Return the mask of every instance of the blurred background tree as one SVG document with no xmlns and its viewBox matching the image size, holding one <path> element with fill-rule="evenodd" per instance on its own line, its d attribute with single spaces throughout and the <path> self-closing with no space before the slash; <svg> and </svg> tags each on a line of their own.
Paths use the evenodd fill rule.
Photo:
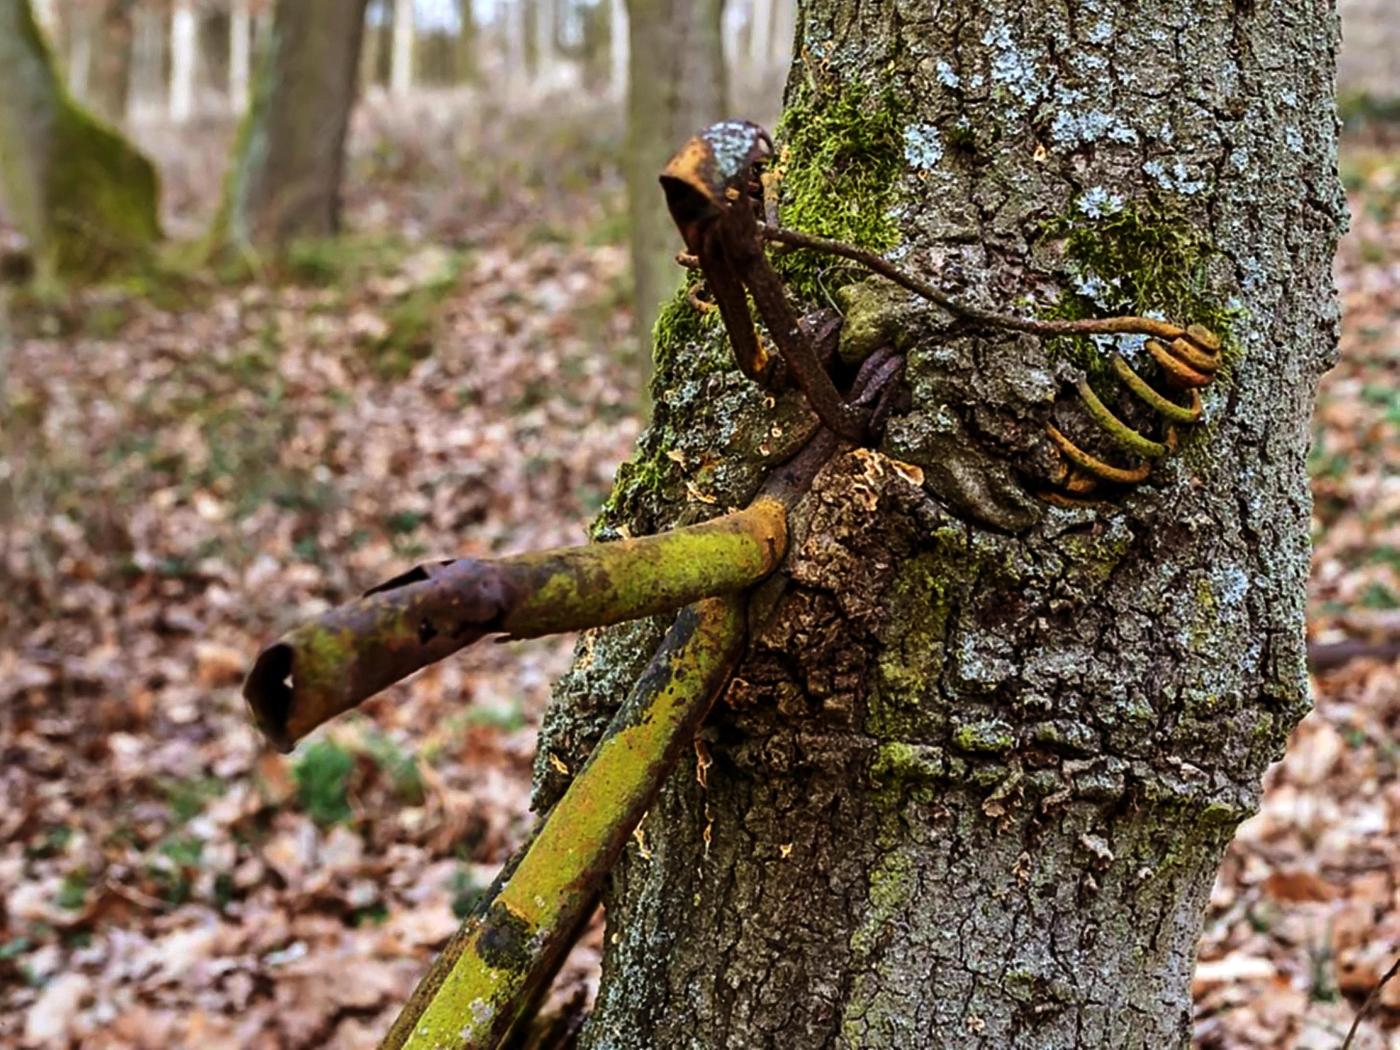
<svg viewBox="0 0 1400 1050">
<path fill-rule="evenodd" d="M 244 118 L 234 146 L 222 202 L 210 237 L 214 246 L 276 255 L 296 238 L 327 238 L 339 232 L 346 136 L 357 87 L 366 0 L 278 0 L 266 52 L 253 79 L 251 109 Z M 396 84 L 411 77 L 412 33 L 411 6 L 398 4 L 402 18 L 395 31 Z"/>
<path fill-rule="evenodd" d="M 57 72 L 53 58 L 36 25 L 28 0 L 5 0 L 0 5 L 0 188 L 14 221 L 29 239 L 36 272 L 44 283 L 67 277 L 97 277 L 141 258 L 159 236 L 156 175 L 151 163 L 113 129 L 98 122 L 70 96 Z"/>
</svg>

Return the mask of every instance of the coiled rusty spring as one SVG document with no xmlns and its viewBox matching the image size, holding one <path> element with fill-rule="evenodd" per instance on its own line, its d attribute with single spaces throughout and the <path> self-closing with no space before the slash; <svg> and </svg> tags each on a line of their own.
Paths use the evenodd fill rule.
<svg viewBox="0 0 1400 1050">
<path fill-rule="evenodd" d="M 1147 338 L 1145 348 L 1158 370 L 1160 380 L 1173 394 L 1164 393 L 1145 380 L 1120 353 L 1113 353 L 1109 363 L 1114 376 L 1133 396 L 1165 422 L 1161 439 L 1143 433 L 1121 419 L 1096 393 L 1086 378 L 1075 384 L 1082 408 L 1111 444 L 1139 461 L 1125 466 L 1116 465 L 1084 449 L 1053 423 L 1047 424 L 1047 432 L 1062 458 L 1051 480 L 1054 487 L 1042 494 L 1053 502 L 1079 503 L 1103 484 L 1135 485 L 1149 477 L 1154 462 L 1178 448 L 1178 427 L 1196 424 L 1202 416 L 1201 390 L 1213 381 L 1223 362 L 1221 338 L 1200 324 L 1192 324 L 1170 339 Z M 1171 395 L 1185 396 L 1185 404 Z"/>
</svg>

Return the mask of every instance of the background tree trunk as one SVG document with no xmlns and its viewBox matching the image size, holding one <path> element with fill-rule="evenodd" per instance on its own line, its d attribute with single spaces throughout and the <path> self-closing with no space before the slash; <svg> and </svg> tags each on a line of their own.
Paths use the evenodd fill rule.
<svg viewBox="0 0 1400 1050">
<path fill-rule="evenodd" d="M 94 111 L 111 125 L 120 126 L 125 122 L 130 97 L 134 32 L 132 12 L 135 0 L 106 0 L 101 9 L 100 44 L 92 58 L 88 96 Z"/>
<path fill-rule="evenodd" d="M 166 19 L 162 12 L 138 6 L 133 13 L 134 38 L 132 58 L 130 110 L 148 114 L 157 110 L 164 112 L 167 106 L 165 69 L 167 40 Z"/>
<path fill-rule="evenodd" d="M 1313 0 L 1026 4 L 1018 0 L 949 0 L 935 13 L 893 0 L 806 0 L 787 97 L 784 214 L 788 224 L 897 251 L 902 263 L 1001 308 L 1032 296 L 1063 311 L 1099 295 L 1230 330 L 1234 373 L 1206 393 L 1208 421 L 1139 488 L 1090 507 L 1058 508 L 1026 494 L 1047 464 L 1045 421 L 1073 413 L 1074 348 L 958 324 L 828 261 L 789 255 L 781 265 L 808 308 L 835 297 L 856 327 L 906 347 L 911 407 L 892 418 L 881 449 L 838 456 L 799 509 L 785 593 L 705 730 L 713 766 L 678 770 L 643 824 L 647 853 L 631 847 L 610 895 L 602 991 L 583 1043 L 592 1048 L 1167 1048 L 1189 1044 L 1189 979 L 1203 905 L 1232 830 L 1256 805 L 1262 773 L 1308 705 L 1302 618 L 1310 516 L 1305 461 L 1315 380 L 1335 354 L 1337 311 L 1329 270 L 1344 208 L 1336 174 L 1332 77 L 1337 31 L 1331 10 Z M 658 323 L 654 421 L 619 480 L 596 534 L 640 533 L 744 503 L 795 427 L 793 394 L 772 406 L 730 366 L 722 330 L 676 299 Z M 540 803 L 561 789 L 551 757 L 573 768 L 660 634 L 655 624 L 590 633 L 546 720 L 537 770 Z M 633 32 L 634 53 L 680 64 L 683 52 Z"/>
<path fill-rule="evenodd" d="M 397 96 L 407 95 L 413 86 L 415 29 L 413 0 L 394 0 L 390 84 L 391 92 Z"/>
<path fill-rule="evenodd" d="M 93 55 L 93 39 L 99 12 L 91 7 L 82 7 L 70 11 L 67 16 L 67 62 L 63 74 L 72 98 L 84 104 L 89 104 L 89 76 Z"/>
<path fill-rule="evenodd" d="M 223 202 L 212 235 L 213 245 L 275 252 L 297 237 L 326 237 L 338 232 L 345 140 L 354 99 L 366 0 L 278 0 L 269 48 L 255 78 L 253 103 L 235 146 Z"/>
<path fill-rule="evenodd" d="M 169 116 L 175 123 L 184 123 L 194 115 L 198 48 L 198 19 L 191 0 L 175 0 L 170 21 L 170 47 L 171 63 L 169 97 Z"/>
<path fill-rule="evenodd" d="M 673 257 L 682 246 L 669 218 L 656 181 L 660 169 L 682 141 L 725 114 L 727 103 L 722 38 L 723 0 L 627 0 L 629 70 L 628 129 L 625 163 L 628 189 L 634 295 L 638 337 L 647 349 L 661 300 L 673 291 L 682 274 Z"/>
<path fill-rule="evenodd" d="M 459 28 L 456 38 L 454 52 L 455 59 L 453 73 L 455 84 L 476 84 L 480 79 L 479 32 L 473 0 L 458 0 L 456 7 L 459 23 Z"/>
<path fill-rule="evenodd" d="M 0 187 L 9 215 L 30 241 L 39 278 L 48 281 L 66 277 L 91 278 L 129 264 L 142 256 L 159 236 L 157 178 L 151 163 L 119 135 L 97 123 L 67 95 L 55 71 L 52 57 L 40 35 L 27 0 L 0 0 Z"/>
<path fill-rule="evenodd" d="M 624 0 L 609 0 L 609 94 L 615 98 L 622 99 L 626 97 L 629 64 L 628 41 L 628 17 Z"/>
<path fill-rule="evenodd" d="M 248 0 L 233 0 L 230 11 L 229 36 L 229 65 L 228 92 L 230 108 L 236 113 L 242 114 L 248 106 L 252 47 L 252 26 Z"/>
</svg>

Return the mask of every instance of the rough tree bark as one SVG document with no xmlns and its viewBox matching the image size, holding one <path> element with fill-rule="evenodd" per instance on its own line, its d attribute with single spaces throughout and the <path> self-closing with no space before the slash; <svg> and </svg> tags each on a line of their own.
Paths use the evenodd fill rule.
<svg viewBox="0 0 1400 1050">
<path fill-rule="evenodd" d="M 678 246 L 656 182 L 657 173 L 678 143 L 724 115 L 727 103 L 722 24 L 724 0 L 627 0 L 629 72 L 628 103 L 628 137 L 625 162 L 628 191 L 636 326 L 642 345 L 648 349 L 660 302 L 670 294 L 682 276 L 673 259 Z"/>
<path fill-rule="evenodd" d="M 329 237 L 338 231 L 345 142 L 355 95 L 366 0 L 278 0 L 271 38 L 253 83 L 253 101 L 235 144 L 223 201 L 210 238 L 213 248 L 276 253 L 297 237 Z"/>
<path fill-rule="evenodd" d="M 910 406 L 892 418 L 881 446 L 834 459 L 799 510 L 782 599 L 705 730 L 712 763 L 702 785 L 693 762 L 675 773 L 612 884 L 601 995 L 583 1041 L 590 1048 L 1167 1048 L 1189 1043 L 1189 979 L 1204 903 L 1232 829 L 1255 808 L 1262 773 L 1308 706 L 1302 619 L 1310 517 L 1305 458 L 1315 381 L 1335 355 L 1337 312 L 1329 266 L 1345 213 L 1335 169 L 1334 12 L 1326 0 L 949 1 L 805 0 L 786 102 L 785 222 L 862 241 L 988 305 L 1062 314 L 1131 302 L 1226 330 L 1235 365 L 1206 395 L 1208 422 L 1142 486 L 1089 506 L 1059 507 L 1030 496 L 1046 458 L 1045 421 L 1075 408 L 1066 384 L 1096 351 L 964 326 L 825 261 L 790 255 L 782 266 L 809 308 L 833 293 L 846 312 L 847 350 L 886 339 L 906 349 Z M 657 324 L 655 419 L 620 478 L 597 534 L 640 533 L 742 504 L 794 428 L 792 394 L 771 406 L 730 365 L 721 329 L 676 299 Z M 647 622 L 587 634 L 546 720 L 537 770 L 538 801 L 554 798 L 662 630 Z M 680 66 L 685 51 L 633 37 L 634 54 Z"/>
<path fill-rule="evenodd" d="M 27 0 L 0 0 L 0 186 L 9 216 L 28 238 L 40 281 L 98 277 L 140 259 L 159 235 L 157 177 L 148 160 L 115 132 L 98 123 L 69 97 L 55 70 L 52 56 L 43 42 Z"/>
</svg>

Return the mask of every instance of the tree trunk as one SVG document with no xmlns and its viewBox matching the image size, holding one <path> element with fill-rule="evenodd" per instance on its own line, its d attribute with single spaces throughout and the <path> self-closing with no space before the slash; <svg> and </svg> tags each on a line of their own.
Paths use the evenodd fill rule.
<svg viewBox="0 0 1400 1050">
<path fill-rule="evenodd" d="M 198 43 L 198 19 L 191 0 L 175 0 L 170 23 L 171 34 L 170 43 L 171 65 L 169 95 L 169 116 L 175 123 L 184 123 L 194 115 Z"/>
<path fill-rule="evenodd" d="M 641 345 L 649 350 L 660 301 L 671 294 L 683 275 L 673 258 L 682 245 L 669 218 L 656 182 L 659 170 L 680 142 L 724 115 L 727 103 L 722 38 L 723 0 L 627 0 L 629 70 L 628 135 L 625 160 L 629 205 L 636 328 Z"/>
<path fill-rule="evenodd" d="M 413 0 L 394 0 L 390 88 L 392 94 L 399 97 L 407 95 L 412 88 L 414 76 L 414 52 L 415 30 Z"/>
<path fill-rule="evenodd" d="M 235 145 L 223 202 L 212 233 L 213 246 L 275 253 L 298 237 L 329 237 L 338 231 L 345 142 L 354 98 L 366 0 L 278 0 L 270 45 L 255 77 L 253 102 Z"/>
<path fill-rule="evenodd" d="M 133 12 L 134 36 L 131 77 L 131 98 L 128 103 L 135 113 L 146 113 L 165 109 L 165 76 L 164 72 L 167 37 L 164 14 L 141 6 Z"/>
<path fill-rule="evenodd" d="M 475 84 L 480 80 L 479 35 L 473 0 L 458 0 L 456 7 L 459 23 L 454 52 L 455 59 L 453 71 L 454 82 L 458 84 Z"/>
<path fill-rule="evenodd" d="M 73 10 L 68 17 L 69 23 L 67 61 L 65 77 L 70 92 L 73 98 L 83 104 L 90 104 L 89 87 L 89 75 L 93 54 L 94 23 L 99 12 L 87 7 Z"/>
<path fill-rule="evenodd" d="M 0 185 L 10 217 L 29 239 L 40 281 L 101 276 L 138 260 L 159 236 L 157 178 L 151 163 L 119 135 L 99 124 L 68 96 L 55 71 L 52 57 L 43 42 L 27 0 L 0 0 Z"/>
<path fill-rule="evenodd" d="M 776 0 L 752 0 L 748 28 L 747 52 L 749 63 L 753 66 L 761 66 L 770 61 L 771 40 L 776 12 Z"/>
<path fill-rule="evenodd" d="M 590 1048 L 1180 1048 L 1189 1044 L 1189 978 L 1205 900 L 1233 828 L 1256 807 L 1262 775 L 1309 704 L 1302 623 L 1310 509 L 1305 464 L 1315 380 L 1335 355 L 1338 315 L 1329 266 L 1345 211 L 1336 174 L 1332 79 L 1337 32 L 1332 10 L 1314 0 L 1154 0 L 1129 7 L 1090 1 L 947 0 L 936 15 L 898 0 L 805 0 L 786 100 L 783 214 L 786 224 L 867 244 L 989 306 L 1063 315 L 1158 311 L 1226 334 L 1233 373 L 1205 391 L 1207 420 L 1140 485 L 1069 507 L 1038 499 L 1055 459 L 1044 428 L 1051 419 L 1094 436 L 1068 382 L 1104 352 L 964 324 L 820 257 L 789 255 L 779 263 L 805 308 L 836 300 L 847 313 L 845 352 L 887 339 L 905 351 L 909 405 L 894 412 L 879 448 L 837 456 L 798 510 L 782 597 L 709 721 L 707 783 L 686 763 L 653 806 L 611 889 L 602 989 L 583 1041 Z M 637 534 L 743 504 L 793 428 L 794 394 L 771 401 L 730 366 L 721 328 L 676 299 L 657 324 L 655 415 L 596 532 Z M 545 722 L 538 768 L 538 802 L 553 798 L 660 634 L 655 623 L 590 633 Z M 681 65 L 685 52 L 633 32 L 634 53 Z"/>
<path fill-rule="evenodd" d="M 101 9 L 100 46 L 92 57 L 88 96 L 95 111 L 110 124 L 118 127 L 125 122 L 130 98 L 134 33 L 132 12 L 133 0 L 106 0 Z"/>
<path fill-rule="evenodd" d="M 249 102 L 252 27 L 248 0 L 233 0 L 230 13 L 229 36 L 229 68 L 228 87 L 229 105 L 233 112 L 241 114 L 246 110 Z"/>
<path fill-rule="evenodd" d="M 624 0 L 608 0 L 609 8 L 609 94 L 615 99 L 624 99 L 626 94 L 629 64 L 628 43 L 628 17 Z"/>
</svg>

